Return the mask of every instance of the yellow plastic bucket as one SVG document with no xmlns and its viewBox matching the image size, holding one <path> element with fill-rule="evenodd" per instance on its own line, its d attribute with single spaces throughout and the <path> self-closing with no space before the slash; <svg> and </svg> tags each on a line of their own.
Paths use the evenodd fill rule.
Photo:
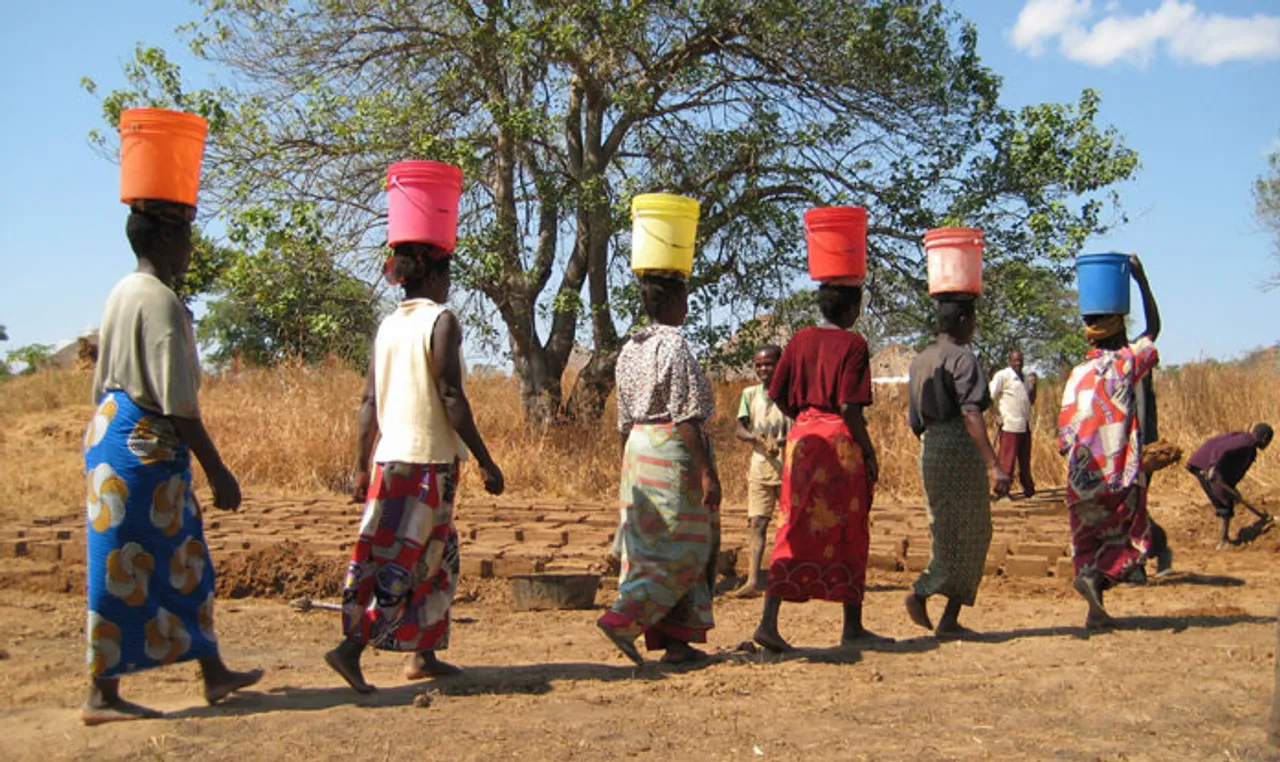
<svg viewBox="0 0 1280 762">
<path fill-rule="evenodd" d="M 700 207 L 698 200 L 672 194 L 656 193 L 637 195 L 632 202 L 632 250 L 631 267 L 634 272 L 659 271 L 675 271 L 687 276 L 691 273 Z"/>
</svg>

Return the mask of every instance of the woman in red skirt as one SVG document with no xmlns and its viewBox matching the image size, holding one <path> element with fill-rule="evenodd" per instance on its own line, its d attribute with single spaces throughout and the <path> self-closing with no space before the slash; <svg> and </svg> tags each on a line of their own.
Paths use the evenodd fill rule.
<svg viewBox="0 0 1280 762">
<path fill-rule="evenodd" d="M 818 304 L 827 324 L 800 330 L 789 342 L 776 369 L 768 394 L 785 414 L 795 420 L 788 437 L 784 461 L 781 503 L 782 523 L 776 535 L 762 619 L 752 639 L 772 651 L 788 651 L 791 647 L 778 632 L 778 615 L 782 601 L 801 602 L 817 599 L 839 602 L 845 607 L 842 646 L 890 641 L 867 631 L 862 625 L 862 608 L 869 543 L 869 511 L 878 470 L 875 452 L 867 432 L 863 409 L 873 402 L 867 343 L 861 335 L 851 329 L 861 312 L 861 286 L 823 284 L 818 291 Z"/>
</svg>

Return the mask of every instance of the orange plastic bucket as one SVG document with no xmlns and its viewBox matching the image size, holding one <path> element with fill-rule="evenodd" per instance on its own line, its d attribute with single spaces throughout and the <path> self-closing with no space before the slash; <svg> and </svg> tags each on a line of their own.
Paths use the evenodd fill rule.
<svg viewBox="0 0 1280 762">
<path fill-rule="evenodd" d="M 980 295 L 982 288 L 982 255 L 984 243 L 982 230 L 973 228 L 940 228 L 925 232 L 924 247 L 926 252 L 929 293 L 935 295 L 946 293 L 958 293 Z"/>
<path fill-rule="evenodd" d="M 808 249 L 808 260 L 810 275 L 813 280 L 822 282 L 840 279 L 852 279 L 860 283 L 865 279 L 867 260 L 866 244 L 867 216 L 865 209 L 856 207 L 828 207 L 810 209 L 805 212 L 804 219 Z"/>
<path fill-rule="evenodd" d="M 120 198 L 126 205 L 137 199 L 152 199 L 183 203 L 193 206 L 197 204 L 202 159 L 207 131 L 207 120 L 195 114 L 152 108 L 123 110 L 119 123 L 120 141 Z"/>
</svg>

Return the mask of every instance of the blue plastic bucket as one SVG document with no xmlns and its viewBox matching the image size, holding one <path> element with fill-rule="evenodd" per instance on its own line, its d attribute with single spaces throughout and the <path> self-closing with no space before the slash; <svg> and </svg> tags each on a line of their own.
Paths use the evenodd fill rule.
<svg viewBox="0 0 1280 762">
<path fill-rule="evenodd" d="M 1076 262 L 1078 298 L 1081 315 L 1114 314 L 1128 314 L 1130 310 L 1130 288 L 1131 266 L 1128 254 L 1112 253 L 1079 255 Z"/>
</svg>

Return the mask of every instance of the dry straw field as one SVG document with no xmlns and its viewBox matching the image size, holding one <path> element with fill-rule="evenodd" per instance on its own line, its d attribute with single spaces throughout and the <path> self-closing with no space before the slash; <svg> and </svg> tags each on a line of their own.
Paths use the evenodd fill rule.
<svg viewBox="0 0 1280 762">
<path fill-rule="evenodd" d="M 247 370 L 234 377 L 207 377 L 201 396 L 206 421 L 225 457 L 247 490 L 279 494 L 343 490 L 353 466 L 355 416 L 363 381 L 357 373 L 337 365 L 310 368 L 297 366 Z M 0 457 L 0 510 L 13 516 L 61 515 L 77 511 L 82 501 L 80 439 L 90 412 L 90 375 L 87 371 L 53 370 L 7 381 L 0 389 Z M 489 375 L 471 378 L 467 386 L 481 429 L 505 472 L 512 494 L 553 498 L 610 501 L 616 489 L 618 440 L 612 426 L 614 412 L 611 403 L 602 422 L 545 428 L 524 425 L 516 383 L 505 377 Z M 1280 357 L 1274 351 L 1244 364 L 1196 364 L 1157 374 L 1162 436 L 1189 452 L 1209 435 L 1247 427 L 1259 419 L 1280 419 Z M 879 451 L 882 469 L 881 494 L 903 499 L 920 493 L 915 467 L 918 445 L 906 425 L 904 387 L 879 384 L 869 426 Z M 747 451 L 732 436 L 740 384 L 719 384 L 713 432 L 729 504 L 744 500 Z M 1038 484 L 1048 487 L 1062 483 L 1062 461 L 1055 452 L 1053 433 L 1059 389 L 1047 386 L 1038 400 L 1034 460 Z M 1280 465 L 1268 453 L 1244 484 L 1245 489 L 1270 493 L 1280 487 Z M 1155 493 L 1194 491 L 1191 477 L 1179 471 L 1156 480 Z M 479 488 L 470 474 L 463 488 L 469 491 Z"/>
</svg>

